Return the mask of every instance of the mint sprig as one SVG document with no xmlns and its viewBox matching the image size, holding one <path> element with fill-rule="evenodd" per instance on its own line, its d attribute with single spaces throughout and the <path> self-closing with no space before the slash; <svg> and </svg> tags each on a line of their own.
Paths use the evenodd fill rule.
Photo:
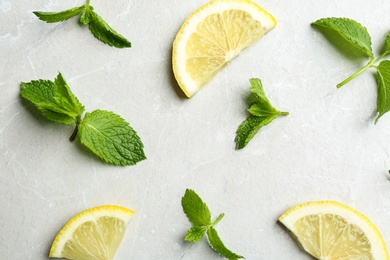
<svg viewBox="0 0 390 260">
<path fill-rule="evenodd" d="M 96 110 L 91 113 L 87 113 L 83 119 L 84 107 L 74 95 L 60 72 L 54 82 L 49 80 L 35 80 L 25 83 L 21 83 L 21 87 L 20 92 L 22 97 L 33 103 L 46 119 L 59 123 L 68 125 L 75 124 L 75 129 L 70 139 L 72 141 L 78 136 L 81 142 L 99 157 L 109 164 L 120 165 L 133 165 L 140 161 L 146 159 L 143 149 L 143 145 L 139 137 L 133 128 L 123 119 L 120 116 L 108 111 L 100 110 Z"/>
<path fill-rule="evenodd" d="M 218 218 L 213 222 L 211 222 L 211 214 L 207 206 L 197 194 L 192 189 L 187 189 L 182 199 L 182 204 L 183 210 L 189 220 L 193 224 L 192 228 L 187 231 L 185 238 L 186 241 L 193 243 L 199 242 L 203 238 L 205 234 L 207 234 L 208 240 L 212 249 L 224 257 L 231 260 L 236 260 L 244 257 L 232 252 L 224 245 L 219 237 L 217 232 L 214 227 L 224 216 L 224 213 L 220 214 Z"/>
<path fill-rule="evenodd" d="M 342 39 L 352 48 L 359 50 L 359 53 L 369 59 L 366 65 L 338 84 L 337 85 L 337 89 L 343 86 L 365 71 L 370 68 L 374 68 L 378 71 L 375 76 L 377 81 L 378 88 L 377 89 L 378 93 L 377 98 L 377 109 L 378 115 L 375 120 L 375 125 L 381 117 L 390 110 L 390 67 L 387 61 L 379 62 L 390 53 L 390 34 L 388 34 L 385 40 L 385 46 L 382 54 L 377 58 L 374 57 L 371 46 L 371 38 L 366 28 L 359 23 L 351 19 L 345 18 L 324 18 L 316 21 L 312 24 L 322 30 L 326 36 L 326 31 L 329 30 L 341 36 Z M 376 64 L 380 62 L 378 66 Z"/>
<path fill-rule="evenodd" d="M 253 94 L 251 98 L 250 107 L 247 111 L 251 114 L 241 123 L 236 132 L 236 136 L 235 140 L 236 144 L 236 149 L 243 149 L 262 127 L 270 123 L 276 118 L 281 115 L 288 115 L 288 112 L 282 112 L 273 107 L 265 94 L 262 84 L 260 79 L 256 78 L 252 78 L 250 81 L 251 87 L 250 89 Z"/>
<path fill-rule="evenodd" d="M 58 12 L 45 12 L 37 11 L 33 12 L 39 19 L 48 23 L 52 23 L 61 22 L 80 14 L 79 20 L 81 24 L 88 25 L 90 30 L 96 38 L 105 43 L 109 45 L 114 47 L 121 48 L 131 47 L 131 43 L 124 37 L 118 33 L 113 29 L 95 12 L 93 7 L 90 4 L 90 0 L 87 0 L 86 4 L 81 6 Z"/>
</svg>

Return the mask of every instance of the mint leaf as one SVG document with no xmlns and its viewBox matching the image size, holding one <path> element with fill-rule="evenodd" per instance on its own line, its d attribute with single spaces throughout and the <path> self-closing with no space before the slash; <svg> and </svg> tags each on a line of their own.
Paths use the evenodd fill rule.
<svg viewBox="0 0 390 260">
<path fill-rule="evenodd" d="M 33 12 L 39 19 L 48 23 L 52 23 L 61 22 L 77 15 L 82 12 L 85 6 L 84 5 L 82 6 L 76 7 L 66 10 L 59 12 L 43 12 L 37 11 Z"/>
<path fill-rule="evenodd" d="M 377 69 L 376 78 L 378 87 L 377 104 L 377 110 L 379 114 L 376 119 L 375 122 L 376 124 L 380 118 L 386 113 L 390 110 L 390 61 L 386 60 L 380 63 L 376 68 Z"/>
<path fill-rule="evenodd" d="M 138 135 L 128 123 L 119 116 L 111 112 L 100 110 L 96 110 L 91 113 L 87 113 L 78 127 L 78 133 L 81 143 L 87 147 L 98 156 L 108 163 L 118 165 L 133 165 L 140 161 L 146 159 L 143 149 L 143 145 Z"/>
<path fill-rule="evenodd" d="M 312 24 L 321 28 L 326 28 L 334 31 L 338 33 L 348 42 L 353 46 L 360 50 L 362 53 L 371 58 L 373 58 L 373 55 L 371 45 L 371 38 L 366 28 L 359 23 L 351 19 L 345 18 L 325 18 L 317 20 Z"/>
<path fill-rule="evenodd" d="M 186 233 L 185 240 L 192 243 L 195 243 L 201 240 L 206 232 L 208 228 L 207 226 L 194 226 Z"/>
<path fill-rule="evenodd" d="M 218 236 L 217 232 L 213 227 L 224 217 L 224 213 L 220 214 L 218 218 L 213 222 L 211 222 L 211 215 L 209 210 L 207 206 L 195 192 L 195 191 L 188 189 L 187 188 L 185 194 L 182 199 L 182 205 L 184 213 L 185 213 L 190 221 L 194 225 L 191 229 L 187 231 L 185 238 L 186 241 L 193 243 L 199 242 L 203 237 L 206 232 L 210 245 L 214 250 L 223 256 L 229 259 L 233 259 L 244 258 L 236 254 L 227 249 L 222 242 Z"/>
<path fill-rule="evenodd" d="M 255 96 L 254 102 L 259 101 L 261 101 L 272 107 L 272 106 L 265 94 L 261 80 L 257 78 L 252 78 L 249 80 L 251 85 L 250 89 L 251 91 Z"/>
<path fill-rule="evenodd" d="M 69 125 L 73 124 L 77 122 L 77 118 L 75 118 L 63 113 L 59 113 L 49 109 L 42 107 L 38 107 L 38 108 L 43 116 L 49 120 L 52 121 L 63 124 L 68 125 Z"/>
<path fill-rule="evenodd" d="M 88 25 L 93 19 L 93 7 L 91 6 L 87 6 L 81 14 L 80 17 L 80 22 L 84 24 L 84 25 Z"/>
<path fill-rule="evenodd" d="M 92 20 L 88 23 L 89 27 L 89 28 L 95 37 L 101 41 L 111 46 L 113 46 L 119 48 L 131 47 L 131 43 L 125 38 L 110 27 L 97 13 L 92 11 Z"/>
<path fill-rule="evenodd" d="M 207 206 L 195 192 L 196 191 L 190 190 L 192 189 L 187 189 L 182 199 L 182 205 L 184 212 L 191 223 L 195 226 L 207 225 L 211 224 L 211 214 Z"/>
<path fill-rule="evenodd" d="M 78 118 L 83 112 L 83 108 L 79 102 L 76 107 L 69 99 L 68 101 L 69 95 L 74 95 L 70 93 L 64 96 L 59 87 L 53 82 L 49 80 L 34 80 L 27 83 L 21 83 L 21 87 L 20 92 L 22 97 L 28 100 L 34 104 L 41 112 L 43 116 L 52 121 L 68 125 L 71 124 L 76 123 Z"/>
<path fill-rule="evenodd" d="M 52 121 L 64 124 L 77 124 L 70 140 L 73 141 L 79 133 L 81 143 L 85 145 L 106 162 L 117 165 L 132 165 L 142 160 L 146 159 L 143 149 L 143 145 L 138 135 L 130 126 L 130 125 L 119 116 L 111 112 L 98 110 L 91 113 L 87 113 L 83 119 L 80 119 L 84 111 L 84 107 L 71 91 L 71 90 L 60 72 L 54 82 L 49 80 L 36 80 L 26 83 L 21 83 L 21 87 L 20 92 L 22 97 L 28 100 L 34 104 L 46 118 Z"/>
<path fill-rule="evenodd" d="M 256 134 L 260 129 L 262 127 L 268 124 L 273 121 L 276 117 L 276 116 L 271 117 L 267 117 L 249 116 L 248 118 L 241 123 L 237 131 L 236 132 L 236 136 L 235 140 L 236 144 L 236 149 L 243 149 Z"/>
<path fill-rule="evenodd" d="M 63 108 L 67 111 L 69 115 L 73 115 L 74 117 L 81 116 L 84 111 L 84 106 L 82 106 L 78 99 L 77 99 L 71 91 L 68 85 L 61 74 L 60 72 L 54 82 L 56 89 L 56 93 L 54 97 L 58 104 L 61 104 L 62 108 Z"/>
<path fill-rule="evenodd" d="M 389 33 L 386 38 L 385 41 L 385 51 L 386 53 L 390 53 L 390 33 Z"/>
<path fill-rule="evenodd" d="M 20 92 L 22 97 L 28 100 L 38 107 L 38 108 L 43 107 L 53 107 L 58 112 L 62 112 L 61 106 L 60 108 L 54 99 L 55 93 L 55 86 L 53 81 L 47 80 L 34 80 L 30 82 L 22 82 L 21 85 Z"/>
<path fill-rule="evenodd" d="M 383 61 L 377 66 L 375 65 L 390 53 L 390 32 L 386 37 L 384 45 L 384 51 L 378 58 L 374 58 L 371 47 L 371 39 L 367 31 L 367 29 L 357 22 L 347 18 L 323 18 L 313 23 L 313 25 L 333 30 L 339 33 L 348 41 L 354 46 L 358 48 L 370 58 L 367 64 L 356 72 L 337 85 L 338 89 L 343 86 L 356 77 L 365 71 L 370 68 L 374 68 L 378 71 L 375 75 L 377 86 L 377 109 L 378 115 L 375 121 L 375 125 L 381 117 L 390 110 L 390 61 L 387 60 Z"/>
<path fill-rule="evenodd" d="M 254 96 L 252 99 L 251 105 L 248 111 L 251 115 L 245 120 L 241 123 L 236 132 L 236 136 L 235 140 L 236 144 L 236 149 L 241 149 L 245 147 L 249 142 L 263 126 L 267 125 L 280 115 L 288 115 L 288 112 L 281 112 L 274 108 L 266 96 L 262 86 L 261 79 L 254 78 L 250 80 L 251 86 L 250 90 L 251 90 Z"/>
<path fill-rule="evenodd" d="M 255 116 L 261 116 L 259 117 L 266 116 L 275 115 L 279 115 L 280 112 L 273 107 L 264 92 L 261 80 L 256 78 L 251 78 L 253 79 L 250 79 L 251 86 L 250 90 L 251 90 L 254 96 L 251 107 L 248 109 L 249 113 Z"/>
<path fill-rule="evenodd" d="M 43 12 L 37 11 L 33 12 L 39 19 L 49 23 L 60 22 L 68 19 L 81 13 L 79 20 L 81 24 L 87 25 L 95 37 L 101 41 L 111 46 L 119 48 L 131 47 L 131 43 L 124 37 L 118 33 L 107 24 L 97 13 L 93 11 L 95 9 L 89 4 L 91 0 L 87 0 L 86 5 L 74 8 L 59 12 Z"/>
<path fill-rule="evenodd" d="M 221 240 L 218 235 L 217 231 L 212 227 L 211 228 L 207 230 L 208 239 L 211 246 L 215 251 L 224 257 L 230 260 L 236 260 L 245 257 L 236 254 L 231 251 L 228 249 L 226 247 Z"/>
</svg>

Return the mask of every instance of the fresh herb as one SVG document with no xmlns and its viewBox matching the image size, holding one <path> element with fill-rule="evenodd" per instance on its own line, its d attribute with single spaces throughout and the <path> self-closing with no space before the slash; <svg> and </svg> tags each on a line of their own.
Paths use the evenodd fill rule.
<svg viewBox="0 0 390 260">
<path fill-rule="evenodd" d="M 108 111 L 100 110 L 96 110 L 91 113 L 86 113 L 84 119 L 81 118 L 84 111 L 84 107 L 74 95 L 60 72 L 54 82 L 49 80 L 36 80 L 26 83 L 21 83 L 21 96 L 33 103 L 48 120 L 68 125 L 75 124 L 75 129 L 70 139 L 72 142 L 78 136 L 81 142 L 99 157 L 108 163 L 118 165 L 133 165 L 142 160 L 146 159 L 143 149 L 143 145 L 138 135 L 129 124 L 118 115 Z"/>
<path fill-rule="evenodd" d="M 240 149 L 244 148 L 260 129 L 262 127 L 270 123 L 277 117 L 281 115 L 288 115 L 288 112 L 281 112 L 273 107 L 270 102 L 266 96 L 262 86 L 261 79 L 254 78 L 250 79 L 251 89 L 252 95 L 250 104 L 250 108 L 247 110 L 250 114 L 245 121 L 243 121 L 236 132 L 236 136 L 235 140 L 236 144 L 236 149 Z"/>
<path fill-rule="evenodd" d="M 62 22 L 75 16 L 80 14 L 80 23 L 87 25 L 95 37 L 101 41 L 111 46 L 119 48 L 131 47 L 131 43 L 124 37 L 118 33 L 113 29 L 95 12 L 93 7 L 90 4 L 90 0 L 87 0 L 87 3 L 84 5 L 59 12 L 41 12 L 37 11 L 33 12 L 39 19 L 48 23 Z"/>
<path fill-rule="evenodd" d="M 220 214 L 218 218 L 213 222 L 211 222 L 211 214 L 207 206 L 197 194 L 192 189 L 187 189 L 182 199 L 182 204 L 183 210 L 189 220 L 193 224 L 192 228 L 187 231 L 185 238 L 186 241 L 193 243 L 197 242 L 201 240 L 205 234 L 207 234 L 208 240 L 212 249 L 224 257 L 233 260 L 245 257 L 236 254 L 227 249 L 219 237 L 217 232 L 214 227 L 219 221 L 223 218 L 224 214 Z"/>
<path fill-rule="evenodd" d="M 376 76 L 378 96 L 377 97 L 377 109 L 378 115 L 375 120 L 375 125 L 381 117 L 390 110 L 390 62 L 386 60 L 379 63 L 378 67 L 376 64 L 390 53 L 390 34 L 387 35 L 384 44 L 385 44 L 383 52 L 378 58 L 375 58 L 371 47 L 371 38 L 366 28 L 356 21 L 346 18 L 324 18 L 312 23 L 324 32 L 330 31 L 337 34 L 353 49 L 357 50 L 362 55 L 369 58 L 369 60 L 367 64 L 349 77 L 337 85 L 338 89 L 365 71 L 370 68 L 375 68 L 377 71 Z"/>
</svg>

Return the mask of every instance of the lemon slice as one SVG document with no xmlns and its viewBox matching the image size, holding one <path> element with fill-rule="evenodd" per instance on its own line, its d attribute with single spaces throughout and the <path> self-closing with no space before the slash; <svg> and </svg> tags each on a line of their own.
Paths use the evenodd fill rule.
<svg viewBox="0 0 390 260">
<path fill-rule="evenodd" d="M 113 257 L 122 239 L 127 226 L 134 213 L 132 210 L 117 206 L 108 205 L 89 209 L 78 214 L 68 221 L 55 238 L 50 249 L 49 257 L 73 259 L 78 260 L 111 260 Z"/>
<path fill-rule="evenodd" d="M 318 201 L 304 203 L 293 207 L 283 214 L 279 219 L 298 239 L 305 250 L 317 259 L 328 260 L 370 260 L 368 259 L 382 260 L 389 259 L 385 243 L 381 235 L 378 230 L 370 220 L 362 214 L 347 206 L 334 201 Z"/>
<path fill-rule="evenodd" d="M 220 70 L 240 53 L 242 49 L 250 45 L 276 26 L 276 21 L 272 16 L 259 6 L 250 0 L 212 0 L 212 1 L 200 7 L 189 16 L 183 24 L 174 41 L 173 46 L 172 59 L 174 75 L 179 85 L 187 97 L 191 97 L 208 81 Z"/>
</svg>

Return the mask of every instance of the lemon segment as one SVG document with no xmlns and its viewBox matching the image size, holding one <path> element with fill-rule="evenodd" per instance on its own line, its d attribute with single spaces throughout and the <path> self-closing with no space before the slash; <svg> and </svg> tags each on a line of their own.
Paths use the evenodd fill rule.
<svg viewBox="0 0 390 260">
<path fill-rule="evenodd" d="M 109 205 L 88 209 L 78 214 L 68 221 L 55 238 L 50 249 L 49 257 L 83 260 L 111 260 L 113 257 L 123 237 L 127 225 L 134 214 L 134 211 L 118 206 Z"/>
<path fill-rule="evenodd" d="M 199 8 L 190 15 L 183 24 L 174 41 L 172 55 L 173 71 L 176 79 L 179 85 L 187 97 L 191 97 L 207 82 L 219 71 L 238 55 L 245 48 L 261 37 L 276 26 L 276 21 L 272 16 L 259 6 L 250 0 L 213 0 Z"/>
<path fill-rule="evenodd" d="M 343 204 L 333 201 L 318 201 L 304 203 L 293 207 L 284 213 L 278 220 L 296 236 L 306 251 L 317 259 L 328 260 L 334 260 L 338 259 L 349 260 L 361 259 L 368 260 L 385 260 L 389 258 L 385 243 L 379 231 L 367 217 L 355 210 Z"/>
</svg>

